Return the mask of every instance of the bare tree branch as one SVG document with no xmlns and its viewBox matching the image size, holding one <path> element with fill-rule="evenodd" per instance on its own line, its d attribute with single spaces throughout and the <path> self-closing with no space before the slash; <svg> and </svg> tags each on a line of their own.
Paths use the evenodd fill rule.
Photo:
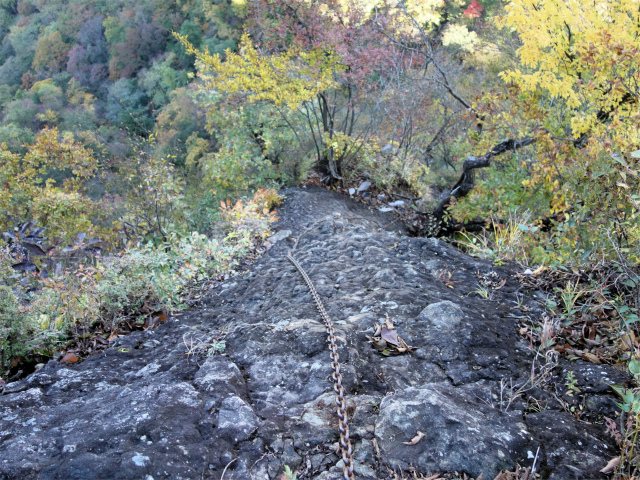
<svg viewBox="0 0 640 480">
<path fill-rule="evenodd" d="M 444 199 L 440 203 L 432 214 L 436 223 L 435 228 L 438 234 L 443 227 L 443 219 L 446 209 L 450 206 L 452 199 L 459 199 L 464 197 L 475 187 L 475 169 L 490 167 L 493 158 L 506 152 L 514 152 L 519 149 L 529 145 L 536 141 L 536 137 L 526 137 L 522 139 L 512 139 L 506 140 L 497 145 L 484 155 L 480 157 L 476 157 L 471 155 L 466 158 L 463 164 L 463 170 L 459 179 L 452 189 L 451 193 Z"/>
</svg>

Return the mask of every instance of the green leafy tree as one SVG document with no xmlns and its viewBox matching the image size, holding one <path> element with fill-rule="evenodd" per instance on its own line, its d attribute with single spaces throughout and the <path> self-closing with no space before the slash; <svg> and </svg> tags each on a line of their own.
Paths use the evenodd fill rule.
<svg viewBox="0 0 640 480">
<path fill-rule="evenodd" d="M 54 30 L 38 39 L 36 52 L 33 61 L 33 68 L 38 71 L 45 71 L 50 74 L 60 73 L 66 67 L 70 45 L 64 42 L 59 31 Z"/>
<path fill-rule="evenodd" d="M 181 70 L 177 70 L 171 67 L 177 59 L 174 53 L 170 53 L 165 60 L 159 60 L 155 62 L 151 68 L 142 70 L 139 75 L 139 84 L 144 89 L 154 108 L 156 109 L 168 104 L 170 100 L 170 94 L 177 89 L 185 86 L 188 82 L 188 76 L 187 72 Z"/>
<path fill-rule="evenodd" d="M 121 79 L 109 87 L 109 93 L 107 99 L 106 115 L 109 120 L 120 123 L 132 133 L 139 135 L 145 135 L 150 132 L 152 125 L 152 121 L 149 115 L 147 102 L 147 98 L 143 91 L 139 90 L 137 81 L 129 79 Z"/>
</svg>

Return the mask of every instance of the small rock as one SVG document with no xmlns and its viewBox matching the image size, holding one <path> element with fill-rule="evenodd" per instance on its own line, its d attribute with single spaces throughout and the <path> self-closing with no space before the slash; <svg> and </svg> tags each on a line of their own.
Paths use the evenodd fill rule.
<svg viewBox="0 0 640 480">
<path fill-rule="evenodd" d="M 219 414 L 219 419 L 218 428 L 221 430 L 226 430 L 235 442 L 240 442 L 245 440 L 250 437 L 253 432 L 258 428 L 258 418 L 250 407 L 240 398 L 234 395 L 225 399 L 222 403 Z"/>
<path fill-rule="evenodd" d="M 147 456 L 143 456 L 138 454 L 134 456 L 133 455 L 132 460 L 134 464 L 140 467 L 144 467 L 150 460 L 151 459 Z"/>
<path fill-rule="evenodd" d="M 356 192 L 356 189 L 354 188 L 349 188 L 349 195 L 353 196 Z"/>
<path fill-rule="evenodd" d="M 460 306 L 450 301 L 443 301 L 429 305 L 421 311 L 417 318 L 419 320 L 425 321 L 430 324 L 432 329 L 436 329 L 441 333 L 457 331 L 458 327 L 462 320 L 464 314 Z"/>
<path fill-rule="evenodd" d="M 388 155 L 393 153 L 393 146 L 389 144 L 387 144 L 381 149 L 381 153 L 385 155 Z"/>
<path fill-rule="evenodd" d="M 364 181 L 358 188 L 358 192 L 363 192 L 367 190 L 371 187 L 371 182 L 367 181 Z"/>
<path fill-rule="evenodd" d="M 268 239 L 270 243 L 274 244 L 291 236 L 292 233 L 291 230 L 280 230 L 274 234 Z"/>
<path fill-rule="evenodd" d="M 378 196 L 377 194 L 377 199 L 381 201 L 384 201 L 386 199 L 386 195 L 384 194 L 379 194 Z"/>
</svg>

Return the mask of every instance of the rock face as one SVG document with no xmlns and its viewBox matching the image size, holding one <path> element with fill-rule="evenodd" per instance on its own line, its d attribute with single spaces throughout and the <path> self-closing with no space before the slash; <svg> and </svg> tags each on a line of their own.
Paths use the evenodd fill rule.
<svg viewBox="0 0 640 480">
<path fill-rule="evenodd" d="M 120 338 L 109 350 L 72 367 L 52 362 L 32 376 L 8 385 L 0 398 L 0 479 L 221 479 L 279 479 L 286 464 L 302 479 L 340 479 L 340 467 L 335 449 L 337 436 L 326 334 L 306 286 L 285 255 L 297 237 L 295 255 L 311 277 L 336 325 L 358 480 L 393 478 L 393 472 L 413 470 L 426 474 L 457 471 L 491 480 L 500 470 L 532 465 L 535 455 L 542 479 L 607 478 L 598 472 L 616 453 L 614 442 L 605 433 L 598 414 L 614 412 L 606 383 L 622 383 L 621 374 L 607 367 L 563 362 L 552 372 L 561 396 L 566 373 L 572 370 L 591 423 L 579 422 L 543 389 L 526 387 L 533 357 L 517 334 L 518 322 L 526 309 L 531 317 L 541 313 L 533 299 L 516 300 L 517 286 L 508 270 L 467 256 L 436 239 L 410 238 L 389 230 L 390 214 L 376 213 L 333 193 L 312 188 L 288 190 L 273 246 L 247 273 L 219 286 L 201 306 L 154 329 Z M 367 340 L 387 315 L 413 352 L 397 356 L 382 356 Z M 481 277 L 488 275 L 506 278 L 506 284 L 485 299 L 473 294 Z M 224 337 L 225 353 L 215 344 Z M 411 445 L 418 431 L 425 437 Z M 186 355 L 197 344 L 199 354 Z"/>
</svg>

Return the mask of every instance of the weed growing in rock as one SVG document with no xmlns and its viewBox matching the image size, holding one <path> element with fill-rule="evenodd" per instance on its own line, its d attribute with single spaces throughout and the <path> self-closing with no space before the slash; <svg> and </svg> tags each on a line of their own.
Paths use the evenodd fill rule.
<svg viewBox="0 0 640 480">
<path fill-rule="evenodd" d="M 224 353 L 226 346 L 224 338 L 226 332 L 223 331 L 219 334 L 207 336 L 196 335 L 187 333 L 183 335 L 183 343 L 186 349 L 186 355 L 190 357 L 195 356 L 196 360 L 200 357 L 208 358 L 218 354 Z"/>
<path fill-rule="evenodd" d="M 292 471 L 290 467 L 286 464 L 284 468 L 285 470 L 283 474 L 280 479 L 281 480 L 297 480 L 297 475 L 298 475 L 297 471 Z"/>
</svg>

